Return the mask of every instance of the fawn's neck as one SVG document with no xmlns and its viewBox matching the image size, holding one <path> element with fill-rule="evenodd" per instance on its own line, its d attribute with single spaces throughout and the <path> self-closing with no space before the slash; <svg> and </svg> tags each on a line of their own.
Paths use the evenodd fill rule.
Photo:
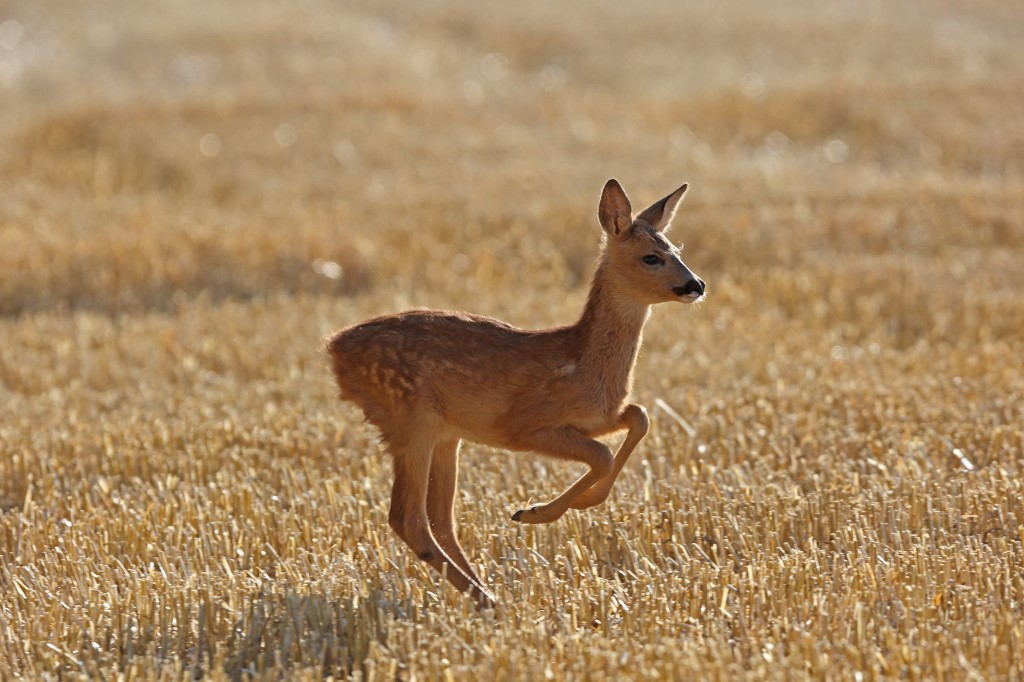
<svg viewBox="0 0 1024 682">
<path fill-rule="evenodd" d="M 603 262 L 595 273 L 583 312 L 575 326 L 580 336 L 583 348 L 581 359 L 585 366 L 599 370 L 609 390 L 625 389 L 627 394 L 632 382 L 632 371 L 640 346 L 643 327 L 650 315 L 650 306 L 637 302 L 616 287 Z"/>
</svg>

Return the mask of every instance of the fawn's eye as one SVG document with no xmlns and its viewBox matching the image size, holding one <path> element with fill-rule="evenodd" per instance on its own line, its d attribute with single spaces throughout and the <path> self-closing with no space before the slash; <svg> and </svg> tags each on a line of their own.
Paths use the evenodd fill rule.
<svg viewBox="0 0 1024 682">
<path fill-rule="evenodd" d="M 657 265 L 663 262 L 661 258 L 655 254 L 649 254 L 642 258 L 643 262 L 648 265 Z"/>
</svg>

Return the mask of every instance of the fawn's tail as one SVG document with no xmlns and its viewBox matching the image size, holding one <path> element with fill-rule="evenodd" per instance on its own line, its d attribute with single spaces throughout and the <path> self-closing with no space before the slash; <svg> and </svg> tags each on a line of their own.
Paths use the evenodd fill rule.
<svg viewBox="0 0 1024 682">
<path fill-rule="evenodd" d="M 368 373 L 372 371 L 363 352 L 366 335 L 356 327 L 338 331 L 325 341 L 324 350 L 329 357 L 333 375 L 339 390 L 340 399 L 357 405 L 363 412 L 366 420 L 385 430 L 390 422 L 389 415 L 391 410 L 375 388 L 373 382 L 367 381 Z"/>
<path fill-rule="evenodd" d="M 346 360 L 348 355 L 346 346 L 345 329 L 331 335 L 324 343 L 323 350 L 329 359 L 332 372 L 340 391 L 340 398 L 345 399 L 351 399 L 350 392 L 347 388 L 345 379 L 349 372 Z"/>
</svg>

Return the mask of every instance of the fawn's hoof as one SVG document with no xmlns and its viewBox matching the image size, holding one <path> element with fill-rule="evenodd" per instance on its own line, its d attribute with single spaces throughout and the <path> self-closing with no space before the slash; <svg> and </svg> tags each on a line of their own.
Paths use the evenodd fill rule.
<svg viewBox="0 0 1024 682">
<path fill-rule="evenodd" d="M 521 509 L 513 514 L 512 520 L 522 523 L 534 524 L 549 523 L 559 518 L 562 514 L 553 515 L 542 505 L 536 505 L 526 509 Z"/>
<path fill-rule="evenodd" d="M 527 523 L 536 522 L 529 517 L 533 516 L 539 508 L 539 504 L 529 508 L 516 511 L 512 516 L 512 520 L 514 521 Z"/>
<path fill-rule="evenodd" d="M 476 602 L 477 608 L 482 610 L 489 609 L 494 610 L 497 605 L 497 598 L 489 592 L 483 592 L 477 597 Z"/>
</svg>

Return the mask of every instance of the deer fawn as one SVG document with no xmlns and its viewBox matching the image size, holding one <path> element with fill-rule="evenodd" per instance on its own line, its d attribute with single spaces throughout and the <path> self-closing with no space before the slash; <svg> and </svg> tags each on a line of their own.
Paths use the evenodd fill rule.
<svg viewBox="0 0 1024 682">
<path fill-rule="evenodd" d="M 534 331 L 520 330 L 501 321 L 459 312 L 413 310 L 373 319 L 335 333 L 326 343 L 342 398 L 354 402 L 379 429 L 393 459 L 394 478 L 388 524 L 425 561 L 461 591 L 470 591 L 480 604 L 491 605 L 494 600 L 467 559 L 456 536 L 453 515 L 460 441 L 464 439 L 512 450 L 530 451 L 586 464 L 589 470 L 552 501 L 517 511 L 511 519 L 524 523 L 550 523 L 570 509 L 583 509 L 603 503 L 632 451 L 649 430 L 646 409 L 627 402 L 643 328 L 653 304 L 668 301 L 695 302 L 704 298 L 705 284 L 680 260 L 680 251 L 663 236 L 687 188 L 686 184 L 634 217 L 628 197 L 614 178 L 603 189 L 598 214 L 605 235 L 586 304 L 578 321 L 568 326 Z M 629 432 L 615 455 L 595 438 L 624 428 Z"/>
</svg>

